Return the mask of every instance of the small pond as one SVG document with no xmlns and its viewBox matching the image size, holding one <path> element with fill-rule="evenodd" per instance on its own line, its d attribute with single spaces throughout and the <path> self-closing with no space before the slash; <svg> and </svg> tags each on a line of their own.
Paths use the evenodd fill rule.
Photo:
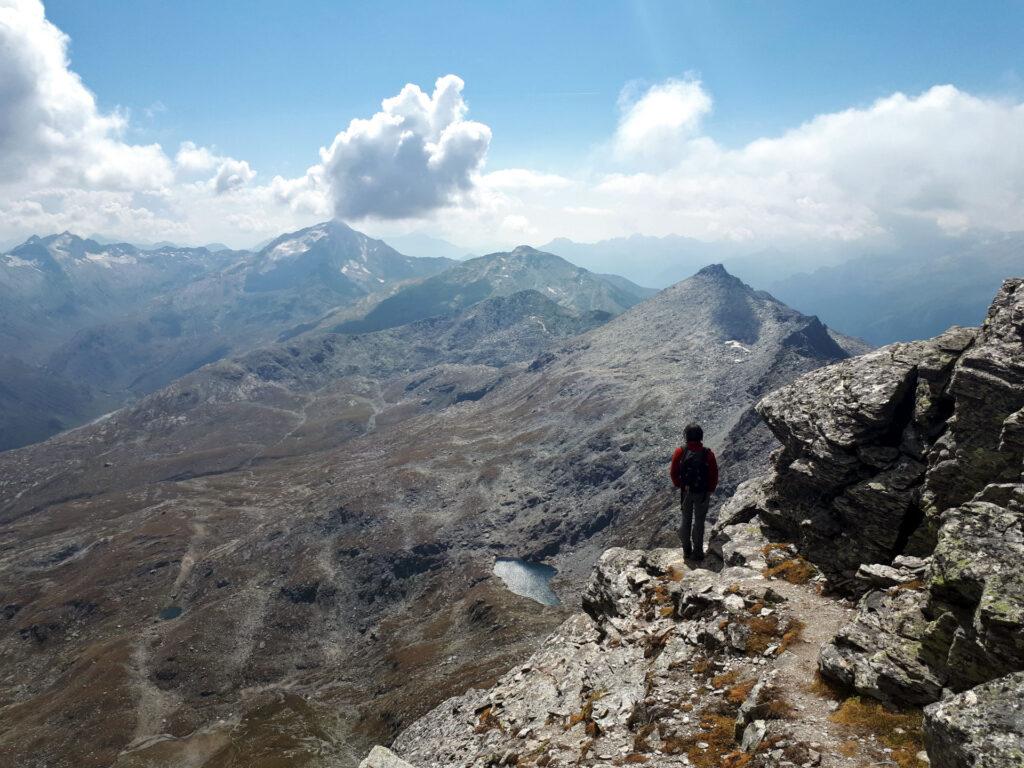
<svg viewBox="0 0 1024 768">
<path fill-rule="evenodd" d="M 183 611 L 182 607 L 172 605 L 164 608 L 158 614 L 160 619 L 165 620 L 169 620 L 174 619 L 181 615 Z"/>
<path fill-rule="evenodd" d="M 550 586 L 551 579 L 556 575 L 557 571 L 554 567 L 548 565 L 510 558 L 496 558 L 493 570 L 495 574 L 502 579 L 508 589 L 516 594 L 527 597 L 544 605 L 558 605 L 560 601 Z"/>
</svg>

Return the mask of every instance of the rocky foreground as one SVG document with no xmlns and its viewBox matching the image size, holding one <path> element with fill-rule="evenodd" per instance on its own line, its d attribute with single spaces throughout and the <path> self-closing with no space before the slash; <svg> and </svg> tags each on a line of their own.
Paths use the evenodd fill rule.
<svg viewBox="0 0 1024 768">
<path fill-rule="evenodd" d="M 769 474 L 743 485 L 725 508 L 712 537 L 721 570 L 691 569 L 672 550 L 610 550 L 599 560 L 583 598 L 584 613 L 568 619 L 524 665 L 514 668 L 493 688 L 452 698 L 401 733 L 391 752 L 376 749 L 365 765 L 466 766 L 525 765 L 865 766 L 1005 768 L 1024 763 L 1024 279 L 1006 280 L 981 329 L 954 329 L 933 340 L 892 346 L 806 375 L 764 399 L 757 409 L 782 444 Z"/>
</svg>

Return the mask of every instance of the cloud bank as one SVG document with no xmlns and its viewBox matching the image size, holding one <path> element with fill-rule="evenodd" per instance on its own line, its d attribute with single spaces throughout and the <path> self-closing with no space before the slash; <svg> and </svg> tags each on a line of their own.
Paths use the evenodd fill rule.
<svg viewBox="0 0 1024 768">
<path fill-rule="evenodd" d="M 699 132 L 692 120 L 666 141 L 677 159 L 657 171 L 606 174 L 596 186 L 597 193 L 616 197 L 627 206 L 646 207 L 649 231 L 658 229 L 654 220 L 671 221 L 681 232 L 709 238 L 768 239 L 809 237 L 851 239 L 879 234 L 893 218 L 904 217 L 929 222 L 950 233 L 970 228 L 1005 230 L 1022 229 L 1024 206 L 1024 104 L 977 97 L 944 84 L 912 97 L 898 92 L 863 107 L 818 116 L 780 136 L 758 139 L 738 148 L 727 148 Z M 653 126 L 649 131 L 637 129 L 632 135 L 646 135 L 656 145 L 668 129 L 659 126 L 680 124 L 680 100 L 670 100 L 664 107 L 667 116 L 661 120 L 638 107 L 653 98 L 664 101 L 664 90 L 656 86 L 625 114 L 623 124 Z M 686 103 L 709 105 L 691 93 Z M 689 110 L 699 120 L 700 108 Z"/>
</svg>

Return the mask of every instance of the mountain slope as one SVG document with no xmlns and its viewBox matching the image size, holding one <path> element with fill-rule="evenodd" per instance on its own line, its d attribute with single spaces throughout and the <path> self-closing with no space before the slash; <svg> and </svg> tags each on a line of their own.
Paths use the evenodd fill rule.
<svg viewBox="0 0 1024 768">
<path fill-rule="evenodd" d="M 383 300 L 358 320 L 350 320 L 338 326 L 337 331 L 354 333 L 378 330 L 453 311 L 458 311 L 488 297 L 509 295 L 524 290 L 536 290 L 562 305 L 580 311 L 601 311 L 616 315 L 651 294 L 621 278 L 607 279 L 575 266 L 556 255 L 521 246 L 508 253 L 496 253 L 462 262 L 440 274 L 409 286 Z"/>
<path fill-rule="evenodd" d="M 774 439 L 751 416 L 756 398 L 797 375 L 845 355 L 822 325 L 713 267 L 594 328 L 599 317 L 566 309 L 536 292 L 494 297 L 461 312 L 361 335 L 309 334 L 201 369 L 126 410 L 50 441 L 0 456 L 0 536 L 19 543 L 0 558 L 0 586 L 10 631 L 0 636 L 0 654 L 11 662 L 3 687 L 13 704 L 0 712 L 0 754 L 24 766 L 172 765 L 187 753 L 195 766 L 250 764 L 286 754 L 314 765 L 354 765 L 370 743 L 382 741 L 447 696 L 493 680 L 566 615 L 511 594 L 490 574 L 495 556 L 548 556 L 560 570 L 555 589 L 571 600 L 597 554 L 610 544 L 673 541 L 677 503 L 666 487 L 665 465 L 686 421 L 700 419 L 723 462 L 723 492 L 765 465 Z M 89 748 L 69 754 L 71 733 L 88 734 Z"/>
<path fill-rule="evenodd" d="M 83 392 L 76 402 L 64 405 L 50 397 L 21 400 L 30 412 L 0 416 L 33 423 L 34 427 L 0 435 L 0 450 L 20 445 L 35 436 L 44 437 L 144 395 L 208 363 L 272 341 L 289 328 L 314 321 L 333 308 L 354 303 L 376 291 L 442 270 L 450 263 L 444 259 L 412 259 L 340 223 L 330 222 L 279 237 L 257 254 L 168 247 L 146 252 L 126 244 L 103 245 L 67 234 L 31 239 L 0 259 L 0 353 L 35 368 L 34 378 L 49 382 L 54 393 L 73 385 Z M 13 389 L 19 384 L 0 371 L 0 384 Z"/>
</svg>

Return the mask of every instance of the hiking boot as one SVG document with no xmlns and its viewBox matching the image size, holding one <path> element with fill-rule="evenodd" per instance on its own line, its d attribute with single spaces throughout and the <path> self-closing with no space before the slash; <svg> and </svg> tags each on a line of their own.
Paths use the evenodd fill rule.
<svg viewBox="0 0 1024 768">
<path fill-rule="evenodd" d="M 688 546 L 684 546 L 683 549 L 684 559 L 690 559 L 692 556 L 692 549 Z"/>
<path fill-rule="evenodd" d="M 692 559 L 697 562 L 703 562 L 705 558 L 705 554 L 702 552 L 698 552 L 692 555 Z"/>
</svg>

